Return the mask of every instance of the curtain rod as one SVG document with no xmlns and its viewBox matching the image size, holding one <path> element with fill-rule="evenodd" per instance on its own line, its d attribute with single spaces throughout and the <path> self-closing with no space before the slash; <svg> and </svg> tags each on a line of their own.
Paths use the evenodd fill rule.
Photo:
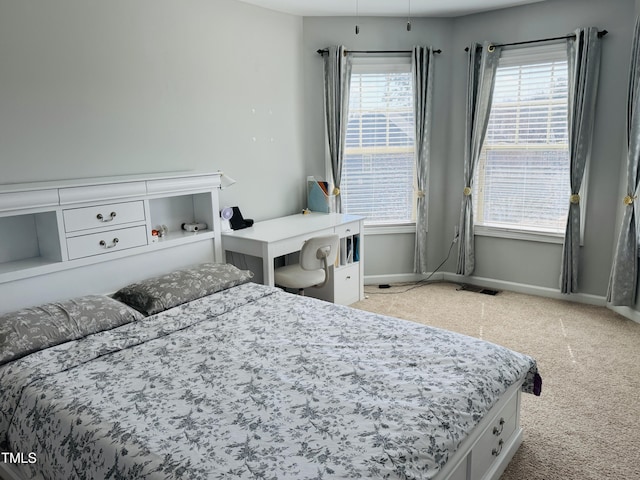
<svg viewBox="0 0 640 480">
<path fill-rule="evenodd" d="M 413 52 L 410 50 L 345 50 L 345 55 L 354 53 L 355 54 L 409 54 Z M 328 49 L 327 48 L 323 49 L 318 49 L 317 53 L 321 55 L 328 53 Z M 433 50 L 433 53 L 438 54 L 442 53 L 442 50 L 438 49 L 439 50 Z"/>
<path fill-rule="evenodd" d="M 520 45 L 527 44 L 544 42 L 571 38 L 575 38 L 577 36 L 574 34 L 570 34 L 568 35 L 534 40 L 515 42 L 511 43 L 497 44 L 491 45 L 494 47 L 500 47 Z M 603 30 L 598 32 L 598 38 L 604 37 L 608 32 L 607 30 Z M 469 47 L 465 47 L 465 51 L 469 52 Z"/>
</svg>

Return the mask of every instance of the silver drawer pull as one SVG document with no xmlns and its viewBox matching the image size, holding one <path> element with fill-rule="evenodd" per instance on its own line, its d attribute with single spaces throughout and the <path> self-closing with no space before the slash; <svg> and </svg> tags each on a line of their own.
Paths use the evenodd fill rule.
<svg viewBox="0 0 640 480">
<path fill-rule="evenodd" d="M 505 422 L 504 418 L 501 418 L 499 422 L 499 428 L 498 426 L 494 426 L 493 431 L 492 433 L 497 436 L 501 435 L 502 432 L 504 427 Z"/>
<path fill-rule="evenodd" d="M 111 212 L 109 217 L 105 219 L 103 215 L 100 213 L 98 214 L 96 218 L 102 222 L 104 223 L 113 221 L 116 216 L 116 212 L 114 211 L 115 212 Z"/>
<path fill-rule="evenodd" d="M 106 248 L 112 248 L 116 246 L 118 244 L 119 240 L 118 238 L 115 238 L 111 241 L 113 242 L 109 245 L 103 240 L 100 241 L 99 244 L 101 247 Z"/>
<path fill-rule="evenodd" d="M 498 447 L 493 449 L 492 451 L 492 455 L 497 457 L 498 456 L 499 456 L 503 448 L 504 442 L 501 438 L 498 444 Z"/>
<path fill-rule="evenodd" d="M 349 276 L 348 274 L 346 277 L 347 280 L 350 280 L 351 278 L 350 274 Z"/>
</svg>

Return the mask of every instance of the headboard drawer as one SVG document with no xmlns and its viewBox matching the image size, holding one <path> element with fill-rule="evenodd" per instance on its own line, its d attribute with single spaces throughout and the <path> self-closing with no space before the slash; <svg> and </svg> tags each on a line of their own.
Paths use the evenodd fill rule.
<svg viewBox="0 0 640 480">
<path fill-rule="evenodd" d="M 67 233 L 104 227 L 121 225 L 145 220 L 145 215 L 143 201 L 131 201 L 133 202 L 115 203 L 63 210 L 65 230 Z"/>
<path fill-rule="evenodd" d="M 108 253 L 141 246 L 147 245 L 147 238 L 145 225 L 134 227 L 116 229 L 103 232 L 69 238 L 67 240 L 68 253 L 70 260 Z"/>
</svg>

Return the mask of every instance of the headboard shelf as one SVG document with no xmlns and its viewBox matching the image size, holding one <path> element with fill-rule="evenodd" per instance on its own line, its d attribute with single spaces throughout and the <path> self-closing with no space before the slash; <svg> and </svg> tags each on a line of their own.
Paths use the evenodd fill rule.
<svg viewBox="0 0 640 480">
<path fill-rule="evenodd" d="M 40 274 L 49 271 L 55 271 L 59 269 L 58 266 L 59 262 L 40 257 L 31 257 L 25 259 L 17 260 L 0 264 L 0 278 L 3 278 L 3 281 L 8 281 Z"/>
<path fill-rule="evenodd" d="M 221 244 L 218 194 L 221 172 L 191 173 L 180 172 L 142 175 L 67 180 L 52 182 L 0 185 L 0 303 L 4 303 L 3 284 L 83 267 L 131 256 L 131 265 L 145 265 L 144 254 L 166 249 L 169 256 L 172 248 L 199 242 L 210 242 L 211 251 L 210 258 L 221 262 Z M 182 230 L 183 223 L 196 223 L 207 224 L 199 232 L 189 232 Z M 161 237 L 152 233 L 161 229 Z"/>
</svg>

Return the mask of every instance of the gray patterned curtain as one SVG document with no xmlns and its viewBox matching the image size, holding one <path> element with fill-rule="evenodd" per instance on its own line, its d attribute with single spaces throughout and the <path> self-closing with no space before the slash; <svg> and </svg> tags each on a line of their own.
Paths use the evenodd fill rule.
<svg viewBox="0 0 640 480">
<path fill-rule="evenodd" d="M 591 140 L 595 117 L 594 115 L 600 64 L 601 46 L 597 28 L 590 27 L 583 29 L 576 29 L 575 38 L 571 37 L 567 39 L 568 57 L 569 89 L 568 122 L 571 195 L 569 199 L 569 211 L 563 249 L 560 280 L 560 289 L 562 293 L 578 292 L 578 273 L 580 241 L 580 191 L 585 168 L 591 152 Z"/>
<path fill-rule="evenodd" d="M 640 189 L 640 17 L 637 17 L 635 27 L 635 33 L 633 38 L 628 87 L 627 120 L 627 167 L 626 196 L 623 201 L 625 206 L 613 262 L 609 283 L 607 301 L 615 306 L 631 306 L 635 304 L 638 278 L 638 205 L 637 200 Z"/>
<path fill-rule="evenodd" d="M 500 56 L 501 48 L 485 42 L 483 46 L 475 43 L 470 46 L 468 52 L 468 80 L 465 137 L 464 176 L 464 186 L 459 229 L 460 234 L 457 268 L 457 274 L 470 275 L 474 272 L 475 265 L 472 192 L 475 171 L 486 132 L 492 100 L 496 73 Z"/>
<path fill-rule="evenodd" d="M 426 273 L 427 269 L 426 244 L 427 238 L 427 204 L 425 192 L 427 188 L 429 168 L 430 140 L 432 105 L 433 65 L 433 51 L 431 47 L 414 46 L 412 50 L 412 69 L 414 84 L 415 143 L 416 147 L 417 193 L 416 236 L 415 246 L 414 273 Z"/>
<path fill-rule="evenodd" d="M 348 119 L 349 92 L 350 88 L 351 66 L 350 58 L 345 53 L 345 46 L 333 46 L 328 48 L 328 53 L 324 55 L 324 98 L 327 136 L 329 152 L 332 170 L 334 189 L 334 195 L 336 195 L 335 210 L 340 213 L 341 205 L 339 190 L 341 181 L 343 160 Z"/>
</svg>

